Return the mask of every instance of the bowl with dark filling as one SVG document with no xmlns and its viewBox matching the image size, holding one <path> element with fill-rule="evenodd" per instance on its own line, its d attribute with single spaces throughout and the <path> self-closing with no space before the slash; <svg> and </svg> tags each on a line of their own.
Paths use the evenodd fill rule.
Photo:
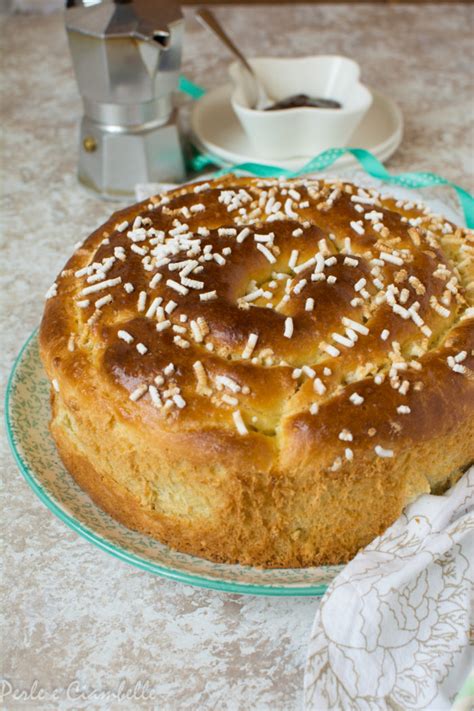
<svg viewBox="0 0 474 711">
<path fill-rule="evenodd" d="M 314 155 L 328 148 L 345 146 L 372 104 L 372 93 L 360 81 L 360 66 L 349 58 L 334 55 L 293 58 L 255 58 L 250 61 L 270 99 L 270 105 L 256 109 L 254 99 L 255 93 L 250 75 L 236 62 L 230 66 L 229 72 L 234 83 L 234 89 L 231 100 L 233 109 L 253 145 L 257 157 L 268 159 L 281 160 Z"/>
</svg>

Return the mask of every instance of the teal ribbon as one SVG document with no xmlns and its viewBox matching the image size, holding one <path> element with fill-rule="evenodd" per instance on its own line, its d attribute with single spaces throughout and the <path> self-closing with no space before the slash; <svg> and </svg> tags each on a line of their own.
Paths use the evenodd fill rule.
<svg viewBox="0 0 474 711">
<path fill-rule="evenodd" d="M 178 89 L 187 94 L 194 99 L 198 99 L 206 93 L 206 90 L 200 87 L 188 79 L 183 75 L 179 76 Z"/>
<path fill-rule="evenodd" d="M 217 176 L 232 172 L 243 172 L 260 177 L 297 177 L 304 174 L 322 171 L 333 165 L 335 161 L 347 153 L 351 154 L 358 162 L 364 171 L 371 176 L 387 183 L 413 189 L 438 186 L 450 186 L 456 193 L 463 211 L 467 228 L 474 229 L 474 197 L 468 192 L 459 186 L 432 172 L 407 172 L 396 175 L 391 174 L 379 160 L 367 150 L 359 148 L 331 148 L 310 159 L 303 167 L 296 171 L 292 171 L 276 166 L 263 165 L 258 163 L 248 162 L 240 164 L 218 171 Z M 198 171 L 216 163 L 211 155 L 196 153 L 191 157 L 190 164 L 193 170 Z M 206 91 L 184 77 L 180 77 L 180 89 L 194 98 L 200 98 Z"/>
</svg>

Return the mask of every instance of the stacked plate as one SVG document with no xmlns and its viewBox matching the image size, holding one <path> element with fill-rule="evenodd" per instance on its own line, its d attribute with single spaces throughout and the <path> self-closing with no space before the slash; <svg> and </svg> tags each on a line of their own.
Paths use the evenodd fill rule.
<svg viewBox="0 0 474 711">
<path fill-rule="evenodd" d="M 313 156 L 302 156 L 287 160 L 271 160 L 258 158 L 255 153 L 232 108 L 230 100 L 233 88 L 230 83 L 207 92 L 196 104 L 191 115 L 191 131 L 192 141 L 198 150 L 211 156 L 217 165 L 227 168 L 244 162 L 258 162 L 264 165 L 273 165 L 293 171 L 301 169 Z M 387 160 L 396 150 L 400 144 L 403 132 L 403 121 L 401 111 L 393 101 L 372 89 L 373 99 L 372 106 L 348 142 L 348 146 L 362 148 L 370 151 L 381 161 Z M 335 170 L 356 165 L 356 160 L 349 154 L 340 158 L 335 165 Z"/>
</svg>

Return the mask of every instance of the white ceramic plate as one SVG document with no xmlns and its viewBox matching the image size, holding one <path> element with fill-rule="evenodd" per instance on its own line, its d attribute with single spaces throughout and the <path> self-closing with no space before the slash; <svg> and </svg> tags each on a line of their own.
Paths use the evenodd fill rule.
<svg viewBox="0 0 474 711">
<path fill-rule="evenodd" d="M 343 566 L 329 566 L 301 569 L 283 569 L 267 570 L 237 565 L 218 564 L 177 552 L 145 535 L 131 531 L 114 520 L 95 505 L 84 491 L 78 487 L 61 462 L 48 429 L 50 416 L 49 385 L 40 362 L 37 336 L 34 332 L 21 351 L 12 370 L 6 394 L 6 417 L 9 442 L 21 472 L 33 490 L 45 505 L 67 525 L 89 541 L 122 560 L 152 573 L 196 586 L 237 593 L 280 596 L 320 596 Z"/>
<path fill-rule="evenodd" d="M 230 99 L 233 89 L 230 83 L 208 92 L 196 102 L 191 115 L 191 128 L 192 140 L 200 152 L 211 154 L 219 166 L 226 167 L 246 162 L 258 162 L 265 165 L 273 165 L 290 170 L 298 170 L 313 156 L 309 155 L 289 160 L 265 160 L 256 155 L 231 106 Z M 401 112 L 393 101 L 372 89 L 373 101 L 371 108 L 347 143 L 348 146 L 362 148 L 370 151 L 381 161 L 387 160 L 396 150 L 401 142 L 403 130 L 403 121 Z M 357 165 L 356 159 L 350 155 L 344 155 L 335 164 L 337 170 L 347 167 Z"/>
</svg>

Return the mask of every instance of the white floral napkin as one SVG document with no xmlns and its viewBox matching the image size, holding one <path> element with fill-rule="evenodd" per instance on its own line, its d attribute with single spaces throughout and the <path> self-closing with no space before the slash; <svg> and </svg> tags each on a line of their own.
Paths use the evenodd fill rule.
<svg viewBox="0 0 474 711">
<path fill-rule="evenodd" d="M 309 645 L 305 675 L 305 711 L 375 711 L 417 709 L 436 711 L 448 710 L 468 677 L 473 661 L 469 648 L 469 630 L 474 622 L 472 601 L 474 537 L 474 467 L 471 467 L 454 487 L 443 496 L 424 495 L 417 499 L 391 527 L 351 561 L 333 582 L 322 600 L 315 619 Z"/>
</svg>

